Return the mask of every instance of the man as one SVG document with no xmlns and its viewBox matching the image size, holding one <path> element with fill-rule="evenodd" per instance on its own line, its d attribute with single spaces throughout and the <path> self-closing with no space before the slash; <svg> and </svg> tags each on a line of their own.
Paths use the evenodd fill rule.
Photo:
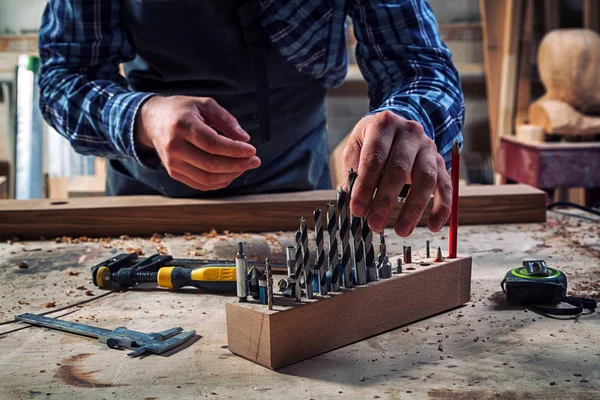
<svg viewBox="0 0 600 400">
<path fill-rule="evenodd" d="M 411 191 L 394 228 L 400 236 L 409 236 L 434 193 L 434 206 L 427 226 L 437 232 L 450 215 L 451 186 L 447 171 L 453 141 L 462 142 L 463 101 L 457 72 L 452 63 L 450 54 L 440 38 L 434 15 L 425 0 L 304 0 L 49 0 L 39 32 L 41 108 L 46 120 L 66 137 L 77 152 L 110 158 L 107 181 L 108 195 L 149 194 L 183 197 L 220 196 L 255 193 L 330 188 L 324 106 L 326 88 L 341 84 L 346 73 L 345 20 L 350 15 L 358 42 L 356 56 L 362 72 L 368 82 L 371 111 L 359 121 L 350 136 L 343 155 L 343 171 L 353 168 L 359 173 L 352 194 L 351 211 L 358 216 L 367 216 L 371 229 L 380 233 L 405 182 L 412 182 Z M 118 73 L 123 62 L 126 79 Z"/>
</svg>

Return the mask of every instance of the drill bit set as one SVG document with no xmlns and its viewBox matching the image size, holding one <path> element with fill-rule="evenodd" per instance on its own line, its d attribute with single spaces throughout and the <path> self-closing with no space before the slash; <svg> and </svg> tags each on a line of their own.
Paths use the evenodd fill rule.
<svg viewBox="0 0 600 400">
<path fill-rule="evenodd" d="M 411 248 L 405 245 L 403 257 L 398 257 L 395 270 L 388 254 L 383 231 L 379 235 L 379 252 L 376 258 L 373 242 L 373 233 L 369 227 L 366 218 L 352 215 L 349 206 L 357 173 L 351 169 L 348 176 L 348 192 L 340 188 L 337 193 L 337 204 L 331 201 L 326 204 L 327 213 L 324 219 L 322 208 L 316 208 L 313 215 L 315 225 L 314 238 L 316 251 L 312 259 L 309 247 L 309 236 L 306 220 L 301 216 L 298 230 L 295 236 L 295 245 L 286 248 L 287 278 L 280 280 L 277 284 L 281 297 L 291 299 L 297 303 L 301 303 L 303 295 L 306 299 L 313 299 L 317 296 L 324 297 L 334 293 L 339 293 L 341 289 L 350 289 L 356 286 L 361 287 L 380 280 L 390 279 L 396 274 L 403 273 L 402 264 L 413 264 Z M 235 263 L 241 267 L 238 273 L 238 296 L 241 303 L 247 301 L 248 288 L 257 287 L 258 291 L 249 291 L 253 298 L 272 309 L 273 305 L 273 287 L 268 258 L 265 263 L 265 274 L 253 268 L 249 273 L 241 241 Z M 442 262 L 443 258 L 429 260 L 429 240 L 426 246 L 427 257 L 420 263 Z M 323 223 L 325 219 L 328 238 L 326 250 Z M 415 270 L 413 266 L 407 270 Z"/>
</svg>

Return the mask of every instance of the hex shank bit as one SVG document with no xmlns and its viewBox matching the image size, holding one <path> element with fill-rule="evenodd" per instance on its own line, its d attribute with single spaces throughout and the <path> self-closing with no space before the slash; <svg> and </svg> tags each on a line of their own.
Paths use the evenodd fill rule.
<svg viewBox="0 0 600 400">
<path fill-rule="evenodd" d="M 344 269 L 344 277 L 343 282 L 344 288 L 352 288 L 353 286 L 351 252 L 349 241 L 350 222 L 348 209 L 349 207 L 347 192 L 340 187 L 337 193 L 337 205 L 339 216 L 339 231 L 341 242 L 341 264 Z"/>
<path fill-rule="evenodd" d="M 317 252 L 315 266 L 315 270 L 318 274 L 319 292 L 320 295 L 327 295 L 328 292 L 327 287 L 327 263 L 325 263 L 324 243 L 324 239 L 322 223 L 322 211 L 320 208 L 316 208 L 313 214 L 315 225 L 315 229 L 314 234 L 317 247 Z"/>
<path fill-rule="evenodd" d="M 340 285 L 340 272 L 338 256 L 338 243 L 337 239 L 338 227 L 334 204 L 330 201 L 327 205 L 327 229 L 329 236 L 329 269 L 331 272 L 331 289 L 333 293 L 339 291 Z"/>
</svg>

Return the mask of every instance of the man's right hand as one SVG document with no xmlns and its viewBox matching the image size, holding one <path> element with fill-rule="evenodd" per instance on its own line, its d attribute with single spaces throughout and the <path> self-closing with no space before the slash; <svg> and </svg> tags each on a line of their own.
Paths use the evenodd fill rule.
<svg viewBox="0 0 600 400">
<path fill-rule="evenodd" d="M 182 96 L 161 97 L 156 95 L 143 104 L 136 117 L 135 136 L 136 144 L 151 149 L 155 149 L 170 176 L 197 190 L 207 191 L 225 188 L 245 171 L 259 167 L 261 162 L 257 156 L 255 147 L 247 143 L 250 137 L 240 126 L 236 119 L 212 99 Z"/>
</svg>

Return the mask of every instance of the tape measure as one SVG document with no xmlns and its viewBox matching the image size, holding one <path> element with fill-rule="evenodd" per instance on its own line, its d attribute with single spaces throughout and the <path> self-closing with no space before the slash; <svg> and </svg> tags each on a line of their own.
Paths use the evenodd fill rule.
<svg viewBox="0 0 600 400">
<path fill-rule="evenodd" d="M 567 296 L 567 277 L 561 270 L 547 267 L 545 260 L 529 260 L 523 262 L 523 267 L 511 269 L 506 275 L 501 284 L 502 289 L 505 294 L 508 303 L 512 305 L 526 305 L 536 311 L 552 315 L 580 315 L 584 309 L 594 310 L 598 303 L 594 300 Z M 571 307 L 566 307 L 560 303 L 568 303 Z"/>
</svg>

